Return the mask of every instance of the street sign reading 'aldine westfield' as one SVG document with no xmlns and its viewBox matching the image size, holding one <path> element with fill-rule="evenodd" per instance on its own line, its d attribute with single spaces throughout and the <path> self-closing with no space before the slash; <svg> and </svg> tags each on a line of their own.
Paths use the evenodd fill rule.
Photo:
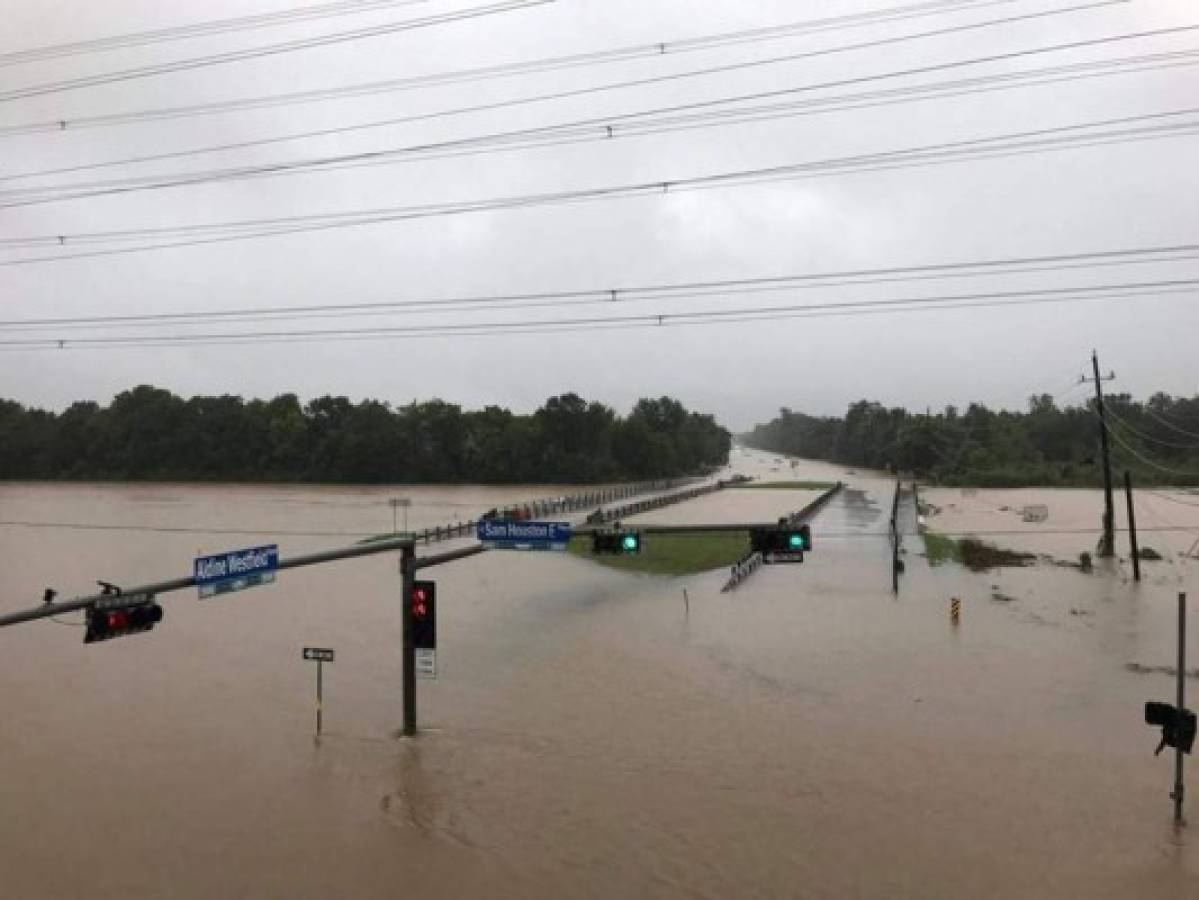
<svg viewBox="0 0 1199 900">
<path fill-rule="evenodd" d="M 277 544 L 197 558 L 194 564 L 194 577 L 201 599 L 274 582 L 279 559 Z"/>
</svg>

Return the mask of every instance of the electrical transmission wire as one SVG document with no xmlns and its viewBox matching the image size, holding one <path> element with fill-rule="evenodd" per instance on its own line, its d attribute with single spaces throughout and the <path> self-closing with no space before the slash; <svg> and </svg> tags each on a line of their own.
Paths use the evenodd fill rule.
<svg viewBox="0 0 1199 900">
<path fill-rule="evenodd" d="M 808 162 L 666 180 L 436 204 L 383 208 L 214 223 L 0 239 L 2 247 L 29 247 L 122 242 L 174 236 L 181 240 L 50 256 L 25 257 L 0 261 L 0 267 L 141 252 L 179 247 L 471 213 L 559 205 L 602 199 L 626 198 L 785 181 L 842 173 L 886 170 L 981 159 L 1004 158 L 1063 149 L 1184 136 L 1199 130 L 1199 122 L 1177 122 L 1103 131 L 1094 130 L 1118 124 L 1146 123 L 1195 114 L 1199 107 L 1081 123 L 1036 130 Z"/>
<path fill-rule="evenodd" d="M 576 305 L 613 305 L 634 302 L 718 299 L 803 289 L 918 282 L 938 279 L 1034 273 L 1156 261 L 1172 261 L 1174 257 L 1157 255 L 1146 258 L 1130 254 L 1161 251 L 1103 251 L 1074 255 L 852 271 L 847 272 L 749 278 L 638 287 L 455 297 L 421 300 L 278 307 L 240 307 L 236 309 L 0 321 L 0 331 L 126 327 L 156 327 L 220 323 L 273 322 L 315 318 L 339 318 L 403 314 L 433 314 L 490 309 L 558 308 Z M 1199 279 L 1142 282 L 1050 289 L 1048 293 L 1075 294 L 1163 295 L 1190 291 L 1199 284 Z M 1043 290 L 943 296 L 936 299 L 941 302 L 1018 297 L 1047 293 Z M 1077 382 L 1056 398 L 1078 387 Z"/>
<path fill-rule="evenodd" d="M 609 304 L 637 300 L 668 300 L 742 296 L 760 293 L 820 288 L 920 282 L 950 279 L 1036 274 L 1084 269 L 1092 271 L 1105 267 L 1163 263 L 1199 258 L 1193 255 L 1179 257 L 1179 253 L 1199 250 L 1199 244 L 1195 244 L 978 261 L 961 261 L 915 266 L 878 268 L 639 286 L 373 302 L 273 307 L 240 306 L 236 309 L 12 320 L 0 320 L 0 330 L 82 328 L 286 320 L 418 312 L 424 313 L 499 308 L 533 308 L 580 304 Z M 1075 381 L 1057 399 L 1080 385 Z"/>
<path fill-rule="evenodd" d="M 1199 63 L 1199 49 L 998 74 L 876 91 L 753 106 L 718 107 L 760 98 L 760 94 L 743 95 L 543 126 L 370 151 L 218 169 L 35 186 L 0 190 L 0 209 L 257 178 L 325 172 L 434 159 L 627 138 L 874 107 L 1123 74 Z M 201 150 L 73 166 L 60 169 L 0 176 L 0 183 L 112 166 L 134 164 L 209 151 Z M 913 75 L 913 69 L 832 82 L 833 86 Z M 769 92 L 769 96 L 819 90 L 829 83 Z M 979 63 L 978 59 L 914 70 L 920 72 Z"/>
<path fill-rule="evenodd" d="M 318 102 L 443 85 L 463 83 L 699 51 L 747 43 L 756 43 L 810 33 L 838 30 L 1017 3 L 1024 0 L 935 0 L 906 6 L 845 16 L 796 22 L 762 28 L 714 34 L 695 38 L 647 43 L 608 50 L 574 54 L 418 76 L 329 88 L 154 109 L 49 120 L 0 127 L 0 137 L 62 131 L 79 128 L 110 126 Z M 1099 0 L 1080 6 L 1066 8 L 1063 12 L 1087 10 L 1126 3 L 1131 0 Z"/>
<path fill-rule="evenodd" d="M 307 38 L 150 65 L 0 91 L 0 103 L 8 102 L 110 84 L 119 83 L 283 54 L 405 32 L 411 30 L 480 18 L 494 14 L 551 4 L 558 0 L 504 0 L 498 3 L 453 11 L 418 19 L 412 19 Z"/>
<path fill-rule="evenodd" d="M 1199 442 L 1182 443 L 1167 441 L 1142 432 L 1108 408 L 1105 410 L 1106 414 L 1116 421 L 1123 429 L 1141 440 L 1177 449 L 1199 449 Z"/>
<path fill-rule="evenodd" d="M 195 148 L 0 175 L 0 183 L 187 158 L 347 134 L 580 97 L 738 71 L 918 39 L 1052 15 L 1061 11 L 1051 11 L 940 29 L 908 35 L 648 77 L 417 114 L 382 119 L 242 141 L 211 144 Z M 629 119 L 667 113 L 691 111 L 910 76 L 930 74 L 954 69 L 1106 45 L 1168 34 L 1175 35 L 1199 30 L 1199 24 L 1162 30 L 1136 32 L 975 57 L 969 59 L 750 93 L 605 117 L 593 117 L 577 122 L 537 129 L 525 129 L 515 134 L 537 133 L 583 125 L 606 125 Z M 998 82 L 1049 75 L 1084 73 L 1126 66 L 1168 66 L 1193 63 L 1197 51 L 1189 50 L 1112 60 L 1100 60 L 1038 70 L 987 75 L 978 81 L 986 85 L 986 79 Z M 946 90 L 973 86 L 971 81 L 941 85 L 917 85 L 896 89 L 896 93 Z M 826 98 L 812 102 L 817 105 L 864 98 L 851 96 L 846 98 Z"/>
<path fill-rule="evenodd" d="M 385 9 L 428 3 L 433 0 L 343 0 L 336 2 L 216 20 L 212 20 L 44 46 L 0 53 L 0 67 L 124 49 L 212 35 L 272 27 L 329 18 L 348 16 Z"/>
<path fill-rule="evenodd" d="M 1191 432 L 1181 428 L 1175 424 L 1170 422 L 1160 415 L 1147 405 L 1145 408 L 1145 412 L 1161 424 L 1179 433 L 1190 437 L 1199 438 L 1199 433 Z"/>
<path fill-rule="evenodd" d="M 1192 478 L 1199 478 L 1199 471 L 1179 469 L 1167 466 L 1150 459 L 1131 446 L 1121 435 L 1119 431 L 1109 427 L 1107 430 L 1109 435 L 1130 455 L 1145 464 L 1164 473 Z M 1097 412 L 1093 413 L 1098 416 Z"/>
<path fill-rule="evenodd" d="M 1102 300 L 1131 300 L 1175 294 L 1173 290 L 1139 291 L 1132 286 L 1103 285 L 1082 287 L 999 292 L 937 297 L 911 297 L 876 300 L 708 310 L 671 313 L 655 312 L 642 314 L 514 321 L 456 322 L 411 326 L 375 326 L 368 328 L 339 328 L 298 331 L 258 331 L 191 333 L 171 335 L 125 335 L 98 337 L 0 339 L 0 351 L 179 346 L 345 340 L 372 340 L 407 337 L 490 336 L 501 334 L 534 334 L 687 325 L 712 325 L 769 321 L 785 319 L 906 312 L 923 310 L 975 308 Z M 1187 286 L 1191 293 L 1199 293 L 1199 279 L 1191 279 Z"/>
</svg>

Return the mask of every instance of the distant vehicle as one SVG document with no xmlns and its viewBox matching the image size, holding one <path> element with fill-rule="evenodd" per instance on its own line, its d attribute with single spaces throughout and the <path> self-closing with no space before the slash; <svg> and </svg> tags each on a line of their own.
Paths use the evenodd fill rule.
<svg viewBox="0 0 1199 900">
<path fill-rule="evenodd" d="M 1045 522 L 1048 518 L 1049 513 L 1046 505 L 1042 504 L 1034 504 L 1024 506 L 1021 511 L 1023 521 L 1029 523 L 1038 523 Z"/>
<path fill-rule="evenodd" d="M 586 524 L 594 524 L 602 521 L 604 513 L 602 509 L 597 509 L 588 515 L 585 520 Z"/>
<path fill-rule="evenodd" d="M 734 473 L 730 478 L 718 480 L 717 484 L 722 487 L 732 485 L 740 484 L 752 481 L 752 478 L 742 473 Z"/>
</svg>

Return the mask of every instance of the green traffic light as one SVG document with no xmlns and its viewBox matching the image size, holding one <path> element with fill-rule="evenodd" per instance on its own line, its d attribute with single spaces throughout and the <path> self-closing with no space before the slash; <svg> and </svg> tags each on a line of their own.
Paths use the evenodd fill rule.
<svg viewBox="0 0 1199 900">
<path fill-rule="evenodd" d="M 791 533 L 788 537 L 788 545 L 790 550 L 804 550 L 804 539 L 801 533 Z"/>
<path fill-rule="evenodd" d="M 635 535 L 629 534 L 623 536 L 621 544 L 622 548 L 625 552 L 634 552 L 638 550 L 639 546 L 639 538 Z"/>
</svg>

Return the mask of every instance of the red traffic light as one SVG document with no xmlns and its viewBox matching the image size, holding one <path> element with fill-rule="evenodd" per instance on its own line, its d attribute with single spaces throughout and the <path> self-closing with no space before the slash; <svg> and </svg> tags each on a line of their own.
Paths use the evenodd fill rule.
<svg viewBox="0 0 1199 900">
<path fill-rule="evenodd" d="M 419 649 L 436 649 L 436 584 L 432 581 L 418 581 L 413 584 L 410 597 L 413 625 L 414 646 Z"/>
<path fill-rule="evenodd" d="M 86 612 L 86 629 L 84 643 L 91 643 L 151 630 L 163 617 L 162 607 L 144 595 L 137 597 L 112 599 L 103 601 L 106 605 L 89 608 Z"/>
<path fill-rule="evenodd" d="M 412 594 L 412 606 L 413 616 L 418 619 L 425 618 L 428 614 L 431 592 L 423 586 L 418 587 L 414 587 Z"/>
</svg>

